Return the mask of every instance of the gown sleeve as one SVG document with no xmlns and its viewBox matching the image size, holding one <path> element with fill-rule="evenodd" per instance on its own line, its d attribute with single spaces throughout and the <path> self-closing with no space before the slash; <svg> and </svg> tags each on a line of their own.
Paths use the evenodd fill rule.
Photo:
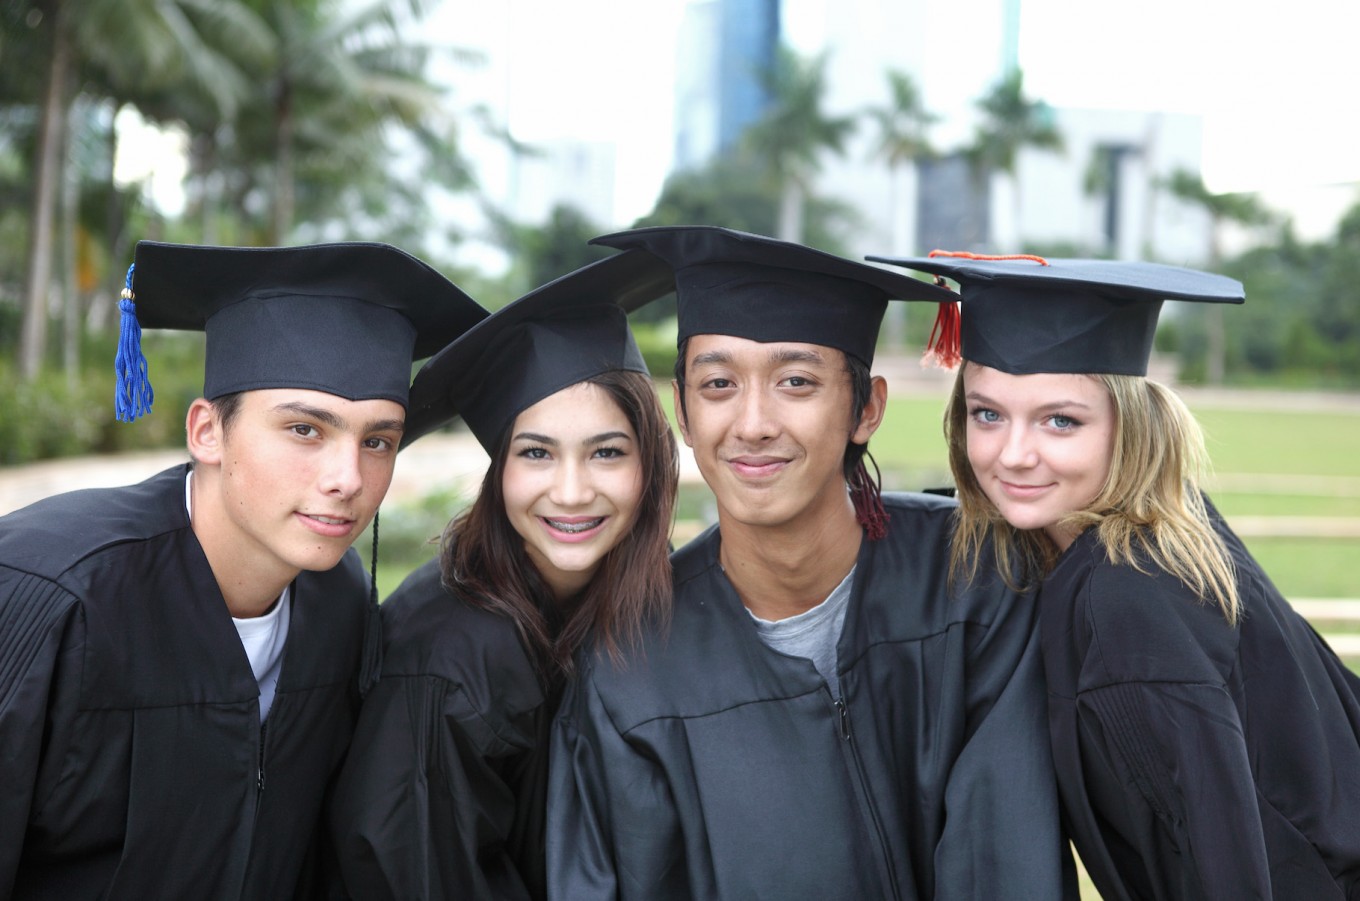
<svg viewBox="0 0 1360 901">
<path fill-rule="evenodd" d="M 514 812 L 513 790 L 504 782 L 493 753 L 489 755 L 487 727 L 459 687 L 435 675 L 383 677 L 364 702 L 355 735 L 331 805 L 331 827 L 347 892 L 354 898 L 527 898 L 523 884 L 506 854 L 503 841 Z"/>
<path fill-rule="evenodd" d="M 1013 595 L 981 640 L 970 649 L 966 677 L 970 732 L 949 772 L 945 790 L 945 824 L 935 851 L 936 899 L 1008 898 L 1013 899 L 1077 899 L 1078 895 L 1074 863 L 1060 825 L 1060 805 L 1046 720 L 1046 693 L 1033 597 Z"/>
<path fill-rule="evenodd" d="M 79 653 L 67 643 L 67 626 L 78 604 L 74 597 L 51 581 L 0 566 L 0 775 L 0 900 L 11 897 L 32 808 L 42 800 L 35 796 L 45 740 L 50 734 L 49 711 L 58 674 L 64 670 L 66 659 Z"/>
<path fill-rule="evenodd" d="M 553 730 L 548 799 L 547 851 L 549 899 L 648 899 L 686 896 L 687 888 L 682 850 L 683 840 L 674 802 L 660 767 L 619 734 L 586 669 L 568 689 Z"/>
<path fill-rule="evenodd" d="M 1140 843 L 1144 864 L 1151 873 L 1182 873 L 1187 897 L 1270 898 L 1272 893 L 1262 826 L 1250 764 L 1236 708 L 1224 690 L 1217 686 L 1167 683 L 1114 684 L 1084 693 L 1077 703 L 1082 732 L 1110 779 L 1108 783 L 1122 787 L 1123 803 L 1145 811 L 1150 826 L 1160 831 L 1160 838 Z"/>
<path fill-rule="evenodd" d="M 1117 804 L 1152 883 L 1172 879 L 1181 897 L 1271 898 L 1272 891 L 1264 828 L 1243 723 L 1233 700 L 1208 649 L 1229 635 L 1229 628 L 1213 608 L 1196 609 L 1182 596 L 1163 597 L 1155 580 L 1126 572 L 1091 582 L 1090 619 L 1093 635 L 1075 705 L 1089 784 L 1099 808 Z"/>
</svg>

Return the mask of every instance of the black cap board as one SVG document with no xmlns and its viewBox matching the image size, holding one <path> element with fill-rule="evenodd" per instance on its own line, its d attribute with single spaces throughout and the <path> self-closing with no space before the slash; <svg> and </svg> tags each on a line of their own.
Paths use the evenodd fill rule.
<svg viewBox="0 0 1360 901">
<path fill-rule="evenodd" d="M 961 314 L 960 333 L 962 358 L 1012 374 L 1053 373 L 1096 373 L 1146 375 L 1159 313 L 1164 300 L 1242 304 L 1245 299 L 1243 285 L 1232 278 L 1191 269 L 1144 262 L 1083 259 L 1045 259 L 1038 257 L 999 259 L 942 255 L 926 257 L 872 256 L 868 258 L 952 279 L 960 285 Z"/>
<path fill-rule="evenodd" d="M 417 374 L 411 388 L 411 403 L 403 444 L 409 443 L 461 415 L 485 450 L 493 454 L 499 440 L 521 411 L 565 388 L 610 370 L 649 371 L 627 325 L 627 313 L 675 290 L 673 273 L 663 261 L 645 251 L 627 251 L 582 267 L 532 291 L 488 317 L 430 359 Z"/>
<path fill-rule="evenodd" d="M 119 371 L 139 365 L 146 375 L 138 344 L 141 327 L 204 331 L 207 338 L 203 395 L 211 400 L 236 391 L 283 387 L 314 389 L 349 399 L 389 399 L 406 406 L 412 361 L 429 355 L 485 317 L 487 312 L 445 277 L 420 260 L 388 244 L 342 243 L 270 248 L 197 246 L 143 241 L 138 243 L 124 301 L 124 338 L 119 355 Z M 120 419 L 130 395 L 149 394 L 149 385 L 135 385 L 119 384 Z"/>
<path fill-rule="evenodd" d="M 662 258 L 675 270 L 679 340 L 699 334 L 723 334 L 757 341 L 810 343 L 836 348 L 871 364 L 881 321 L 889 299 L 942 302 L 956 299 L 952 292 L 921 280 L 789 242 L 714 226 L 668 226 L 636 229 L 594 238 L 591 243 L 620 248 L 642 248 Z"/>
</svg>

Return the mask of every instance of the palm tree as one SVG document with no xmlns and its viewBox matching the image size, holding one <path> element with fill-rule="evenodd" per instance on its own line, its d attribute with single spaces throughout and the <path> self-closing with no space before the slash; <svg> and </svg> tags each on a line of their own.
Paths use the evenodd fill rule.
<svg viewBox="0 0 1360 901">
<path fill-rule="evenodd" d="M 1018 69 L 1012 69 L 976 104 L 983 115 L 973 145 L 968 154 L 976 172 L 981 176 L 1003 172 L 1010 180 L 1013 193 L 1013 213 L 1016 230 L 1020 228 L 1022 203 L 1020 186 L 1016 174 L 1018 155 L 1026 147 L 1061 153 L 1065 141 L 1053 121 L 1051 110 L 1045 103 L 1026 98 L 1023 88 L 1023 73 Z"/>
<path fill-rule="evenodd" d="M 892 218 L 892 252 L 909 254 L 916 252 L 914 231 L 915 185 L 915 162 L 919 159 L 929 159 L 935 153 L 927 134 L 929 127 L 940 119 L 926 109 L 920 90 L 909 74 L 891 69 L 887 74 L 890 96 L 887 106 L 870 108 L 866 113 L 877 126 L 878 137 L 875 152 L 888 166 L 891 181 L 889 195 Z"/>
<path fill-rule="evenodd" d="M 340 171 L 356 162 L 355 153 L 369 163 L 381 158 L 383 126 L 392 121 L 415 129 L 438 111 L 441 92 L 423 77 L 425 51 L 404 41 L 399 30 L 400 21 L 390 2 L 375 0 L 357 8 L 331 0 L 284 4 L 265 0 L 251 0 L 258 4 L 278 39 L 278 53 L 266 85 L 268 96 L 261 98 L 261 108 L 271 112 L 260 120 L 269 126 L 267 154 L 257 145 L 251 155 L 258 159 L 272 158 L 271 243 L 285 242 L 294 224 L 298 170 L 307 153 L 338 164 Z M 243 136 L 250 140 L 249 128 L 242 128 Z"/>
<path fill-rule="evenodd" d="M 787 47 L 781 46 L 777 51 L 774 65 L 759 76 L 771 103 L 764 116 L 751 126 L 743 136 L 746 146 L 764 165 L 781 191 L 776 236 L 789 241 L 801 241 L 803 232 L 803 207 L 813 179 L 820 167 L 820 157 L 825 150 L 842 155 L 845 142 L 856 126 L 854 116 L 828 116 L 823 109 L 826 86 L 826 54 L 805 61 Z"/>
<path fill-rule="evenodd" d="M 916 214 L 917 160 L 933 157 L 935 152 L 928 138 L 928 129 L 940 118 L 925 108 L 921 91 L 909 74 L 890 69 L 887 73 L 890 100 L 886 106 L 867 109 L 867 114 L 877 127 L 876 155 L 886 163 L 889 173 L 889 208 L 891 220 L 891 251 L 900 254 L 916 253 Z M 894 349 L 902 349 L 906 343 L 907 304 L 890 304 L 885 322 L 887 343 Z"/>
<path fill-rule="evenodd" d="M 1177 199 L 1202 209 L 1210 219 L 1209 268 L 1216 272 L 1222 265 L 1221 234 L 1223 225 L 1230 222 L 1245 226 L 1265 226 L 1275 222 L 1275 217 L 1254 195 L 1238 193 L 1212 194 L 1204 184 L 1201 175 L 1177 168 L 1162 184 Z M 1225 373 L 1226 345 L 1222 304 L 1207 304 L 1204 311 L 1207 337 L 1205 378 L 1207 382 L 1214 385 L 1221 384 Z"/>
<path fill-rule="evenodd" d="M 33 32 L 32 39 L 40 48 L 37 58 L 43 72 L 39 109 L 39 134 L 34 158 L 31 225 L 25 282 L 19 361 L 21 378 L 32 379 L 41 367 L 46 341 L 48 293 L 52 280 L 59 175 L 71 141 L 68 128 L 77 79 L 87 94 L 116 98 L 159 84 L 188 81 L 202 86 L 226 106 L 245 80 L 204 38 L 196 25 L 236 21 L 236 3 L 211 0 L 89 0 L 79 6 L 58 0 L 32 0 L 18 4 Z"/>
</svg>

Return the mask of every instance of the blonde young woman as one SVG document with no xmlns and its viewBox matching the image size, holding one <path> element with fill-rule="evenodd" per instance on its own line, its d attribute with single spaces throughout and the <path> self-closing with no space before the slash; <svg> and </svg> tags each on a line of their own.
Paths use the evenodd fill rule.
<svg viewBox="0 0 1360 901">
<path fill-rule="evenodd" d="M 1205 460 L 1200 429 L 1176 394 L 1145 376 L 1161 300 L 1242 302 L 1241 285 L 1220 276 L 1148 264 L 1079 260 L 931 258 L 888 261 L 958 281 L 962 291 L 961 366 L 948 409 L 945 427 L 960 503 L 951 573 L 962 581 L 993 565 L 1038 592 L 1051 736 L 1067 826 L 1093 881 L 1105 899 L 1360 899 L 1360 682 L 1286 601 L 1198 487 Z"/>
<path fill-rule="evenodd" d="M 584 642 L 618 656 L 645 625 L 667 620 L 671 596 L 668 540 L 678 477 L 676 443 L 624 313 L 672 289 L 671 271 L 648 253 L 620 254 L 561 277 L 490 316 L 428 362 L 413 383 L 407 441 L 461 415 L 492 461 L 476 502 L 447 526 L 439 557 L 413 572 L 382 606 L 384 662 L 380 681 L 365 702 L 332 803 L 331 828 L 347 893 L 354 898 L 544 899 L 544 826 L 549 726 Z"/>
</svg>

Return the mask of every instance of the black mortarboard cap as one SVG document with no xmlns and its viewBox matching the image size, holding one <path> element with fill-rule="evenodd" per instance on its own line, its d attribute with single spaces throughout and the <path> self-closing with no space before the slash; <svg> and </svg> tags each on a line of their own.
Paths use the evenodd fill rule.
<svg viewBox="0 0 1360 901">
<path fill-rule="evenodd" d="M 1142 262 L 1083 259 L 953 257 L 944 255 L 925 257 L 870 256 L 874 260 L 951 278 L 960 285 L 961 313 L 960 333 L 962 358 L 1012 374 L 1053 373 L 1095 373 L 1146 375 L 1158 316 L 1164 300 L 1229 303 L 1244 303 L 1243 285 L 1232 278 L 1185 268 Z"/>
<path fill-rule="evenodd" d="M 236 391 L 286 387 L 317 390 L 353 400 L 386 398 L 406 406 L 412 361 L 428 356 L 486 316 L 486 311 L 436 270 L 406 252 L 382 243 L 341 243 L 271 248 L 195 246 L 139 241 L 123 302 L 123 334 L 119 351 L 119 418 L 134 418 L 149 407 L 149 388 L 138 344 L 141 327 L 204 331 L 207 337 L 203 396 L 211 400 Z M 128 385 L 121 374 L 135 369 Z"/>
<path fill-rule="evenodd" d="M 461 415 L 487 453 L 493 453 L 500 438 L 523 410 L 567 387 L 613 369 L 646 373 L 648 369 L 628 327 L 627 313 L 674 290 L 674 276 L 665 262 L 644 251 L 626 251 L 588 265 L 537 288 L 488 317 L 430 359 L 418 372 L 412 386 L 404 445 Z"/>
<path fill-rule="evenodd" d="M 621 248 L 643 248 L 662 258 L 675 270 L 679 340 L 699 334 L 724 334 L 762 342 L 796 342 L 830 346 L 872 364 L 879 327 L 889 299 L 935 301 L 955 300 L 953 293 L 921 280 L 789 242 L 713 226 L 674 226 L 636 229 L 595 238 L 591 243 Z"/>
</svg>

